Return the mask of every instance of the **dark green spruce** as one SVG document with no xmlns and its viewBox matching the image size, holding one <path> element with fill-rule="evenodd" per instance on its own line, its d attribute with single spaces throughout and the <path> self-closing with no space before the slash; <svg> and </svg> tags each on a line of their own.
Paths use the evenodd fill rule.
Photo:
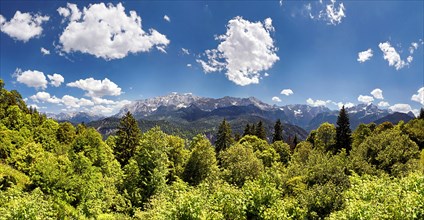
<svg viewBox="0 0 424 220">
<path fill-rule="evenodd" d="M 127 164 L 129 159 L 133 156 L 139 143 L 141 136 L 141 132 L 139 128 L 136 120 L 130 112 L 127 112 L 121 119 L 118 127 L 116 145 L 114 149 L 114 152 L 118 161 L 119 161 L 122 167 L 123 167 Z"/>
<path fill-rule="evenodd" d="M 278 119 L 275 124 L 274 127 L 274 132 L 272 141 L 273 143 L 277 141 L 282 141 L 283 139 L 283 129 L 282 124 L 280 120 L 281 119 Z"/>
<path fill-rule="evenodd" d="M 344 106 L 343 106 L 340 111 L 337 119 L 336 136 L 336 150 L 335 148 L 333 152 L 337 152 L 344 148 L 344 150 L 345 148 L 348 155 L 351 149 L 351 131 L 350 126 L 349 117 Z"/>
<path fill-rule="evenodd" d="M 218 129 L 217 138 L 215 142 L 216 152 L 218 153 L 223 150 L 227 149 L 234 141 L 231 128 L 228 122 L 224 119 L 221 124 L 220 124 Z"/>
</svg>

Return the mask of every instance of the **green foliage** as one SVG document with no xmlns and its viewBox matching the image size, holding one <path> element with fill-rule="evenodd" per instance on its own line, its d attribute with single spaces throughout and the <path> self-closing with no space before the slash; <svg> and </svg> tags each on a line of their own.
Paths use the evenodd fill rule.
<svg viewBox="0 0 424 220">
<path fill-rule="evenodd" d="M 279 154 L 280 158 L 280 162 L 284 163 L 282 164 L 287 164 L 290 160 L 291 155 L 291 151 L 290 146 L 282 141 L 276 141 L 271 145 L 274 150 Z"/>
<path fill-rule="evenodd" d="M 232 136 L 232 131 L 230 126 L 228 122 L 227 124 L 225 118 L 219 126 L 218 131 L 216 138 L 215 146 L 217 154 L 223 150 L 229 148 L 234 141 L 233 137 Z"/>
<path fill-rule="evenodd" d="M 352 149 L 351 156 L 351 160 L 353 164 L 353 169 L 360 174 L 366 173 L 367 174 L 377 174 L 383 172 L 385 172 L 395 176 L 401 176 L 406 174 L 407 172 L 416 168 L 416 161 L 419 156 L 419 152 L 418 147 L 415 142 L 411 141 L 408 136 L 403 134 L 397 129 L 388 129 L 367 138 L 364 142 L 357 147 Z"/>
<path fill-rule="evenodd" d="M 335 152 L 336 136 L 336 129 L 333 124 L 332 124 L 325 122 L 317 129 L 315 138 L 314 142 L 314 146 L 319 149 L 323 151 L 330 151 Z"/>
<path fill-rule="evenodd" d="M 116 145 L 114 149 L 114 152 L 118 161 L 119 161 L 122 166 L 125 166 L 130 158 L 135 155 L 136 150 L 139 144 L 141 132 L 138 126 L 137 122 L 130 112 L 128 112 L 121 118 L 117 133 L 117 138 L 115 142 Z"/>
<path fill-rule="evenodd" d="M 282 124 L 280 120 L 281 119 L 278 119 L 275 124 L 274 127 L 274 132 L 272 140 L 273 143 L 277 141 L 282 141 L 283 139 L 283 131 Z"/>
<path fill-rule="evenodd" d="M 419 147 L 420 149 L 424 149 L 424 119 L 414 119 L 405 124 L 404 129 L 405 133 L 408 134 L 409 138 L 415 142 Z"/>
<path fill-rule="evenodd" d="M 266 141 L 256 136 L 251 136 L 249 135 L 244 137 L 238 142 L 241 144 L 247 147 L 251 147 L 253 150 L 257 158 L 261 159 L 263 164 L 267 167 L 271 167 L 272 163 L 279 161 L 280 159 L 279 155 L 273 147 L 269 145 Z"/>
<path fill-rule="evenodd" d="M 236 144 L 220 154 L 221 166 L 223 169 L 223 173 L 224 177 L 228 182 L 236 185 L 240 187 L 243 186 L 244 182 L 249 179 L 254 179 L 264 170 L 262 162 L 255 155 L 252 148 L 248 146 L 244 146 L 240 144 Z"/>
<path fill-rule="evenodd" d="M 380 219 L 424 219 L 424 175 L 417 173 L 412 173 L 406 177 L 399 179 L 394 179 L 386 175 L 378 176 L 380 177 L 366 175 L 360 176 L 355 174 L 350 177 L 351 184 L 351 188 L 344 192 L 344 196 L 346 199 L 346 203 L 343 209 L 337 212 L 331 214 L 330 219 L 374 219 L 377 217 Z"/>
<path fill-rule="evenodd" d="M 218 169 L 216 157 L 215 152 L 212 146 L 208 140 L 204 136 L 198 135 L 191 141 L 190 148 L 192 151 L 191 155 L 188 161 L 183 174 L 183 179 L 187 182 L 192 185 L 197 185 L 201 182 L 207 178 L 215 175 Z"/>
<path fill-rule="evenodd" d="M 259 121 L 256 128 L 255 133 L 255 135 L 259 138 L 263 140 L 267 140 L 267 137 L 265 129 L 262 121 Z"/>
<path fill-rule="evenodd" d="M 68 122 L 64 122 L 59 124 L 59 128 L 57 130 L 56 137 L 58 141 L 62 144 L 71 144 L 74 139 L 76 135 L 76 130 L 74 126 L 70 123 Z"/>
</svg>

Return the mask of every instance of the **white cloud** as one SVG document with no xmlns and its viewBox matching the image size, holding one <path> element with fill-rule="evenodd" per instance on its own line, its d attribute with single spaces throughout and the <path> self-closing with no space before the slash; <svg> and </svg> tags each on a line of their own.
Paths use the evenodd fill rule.
<svg viewBox="0 0 424 220">
<path fill-rule="evenodd" d="M 169 16 L 165 15 L 164 15 L 163 19 L 168 22 L 171 22 L 171 20 Z"/>
<path fill-rule="evenodd" d="M 413 57 L 412 56 L 408 56 L 407 58 L 407 62 L 410 63 L 413 61 Z"/>
<path fill-rule="evenodd" d="M 331 100 L 323 101 L 325 100 L 314 100 L 316 101 L 312 100 L 314 99 L 308 98 L 306 101 L 308 105 L 310 105 L 314 107 L 322 106 L 326 106 L 327 104 L 331 102 Z"/>
<path fill-rule="evenodd" d="M 418 102 L 422 105 L 424 105 L 424 87 L 421 87 L 417 92 L 417 94 L 413 94 L 413 96 L 411 98 L 412 101 Z"/>
<path fill-rule="evenodd" d="M 381 89 L 377 88 L 373 90 L 370 94 L 376 99 L 384 99 L 383 95 L 383 91 Z"/>
<path fill-rule="evenodd" d="M 66 86 L 79 88 L 86 91 L 86 96 L 94 97 L 113 96 L 117 96 L 121 94 L 121 88 L 120 88 L 113 82 L 106 78 L 103 80 L 96 80 L 92 78 L 89 78 L 85 79 L 81 79 L 77 81 L 69 83 L 68 82 Z"/>
<path fill-rule="evenodd" d="M 408 65 L 404 60 L 402 60 L 399 54 L 394 47 L 391 46 L 389 42 L 379 43 L 379 48 L 380 48 L 384 55 L 384 59 L 388 61 L 389 62 L 389 66 L 395 66 L 396 70 L 402 69 L 404 67 Z"/>
<path fill-rule="evenodd" d="M 63 101 L 55 96 L 51 96 L 49 93 L 42 91 L 43 92 L 38 92 L 34 95 L 30 96 L 30 100 L 31 98 L 33 101 L 38 103 L 39 102 L 45 103 L 46 102 L 51 103 L 58 104 L 62 102 Z"/>
<path fill-rule="evenodd" d="M 192 67 L 192 64 L 188 64 L 185 66 L 189 67 Z"/>
<path fill-rule="evenodd" d="M 368 96 L 358 95 L 360 96 L 356 99 L 360 102 L 365 103 L 370 103 L 374 101 L 374 98 L 372 96 Z"/>
<path fill-rule="evenodd" d="M 46 107 L 35 105 L 37 104 L 35 104 L 28 105 L 34 109 L 46 109 Z"/>
<path fill-rule="evenodd" d="M 413 54 L 416 49 L 418 49 L 419 45 L 418 43 L 414 42 L 412 42 L 410 47 L 409 50 L 410 54 Z"/>
<path fill-rule="evenodd" d="M 164 46 L 156 46 L 156 49 L 163 53 L 167 54 L 167 53 Z"/>
<path fill-rule="evenodd" d="M 350 108 L 355 106 L 355 104 L 350 102 L 342 103 L 344 102 L 333 102 L 333 104 L 338 106 L 339 110 L 340 109 L 344 106 L 346 107 L 344 108 Z"/>
<path fill-rule="evenodd" d="M 50 83 L 50 84 L 56 87 L 60 86 L 64 81 L 64 77 L 62 75 L 55 73 L 52 75 L 47 75 L 48 79 L 49 77 Z"/>
<path fill-rule="evenodd" d="M 270 75 L 267 73 L 268 72 L 264 73 L 264 77 L 268 77 Z"/>
<path fill-rule="evenodd" d="M 279 97 L 275 96 L 273 98 L 272 96 L 272 101 L 277 102 L 281 102 L 282 101 Z"/>
<path fill-rule="evenodd" d="M 291 94 L 294 94 L 292 90 L 290 89 L 284 89 L 279 93 L 287 96 L 293 95 Z"/>
<path fill-rule="evenodd" d="M 43 22 L 49 21 L 49 17 L 38 14 L 33 15 L 29 13 L 21 13 L 20 11 L 16 11 L 15 15 L 10 21 L 6 21 L 6 19 L 0 14 L 0 30 L 8 35 L 14 39 L 19 40 L 26 42 L 32 38 L 39 37 L 42 33 L 43 29 L 42 26 Z"/>
<path fill-rule="evenodd" d="M 217 36 L 216 39 L 221 41 L 217 48 L 204 51 L 208 61 L 198 59 L 197 61 L 206 73 L 226 70 L 226 75 L 228 79 L 238 85 L 242 86 L 259 83 L 260 72 L 270 69 L 279 58 L 276 54 L 277 49 L 274 45 L 274 41 L 271 37 L 270 33 L 273 28 L 271 19 L 267 19 L 263 22 L 251 22 L 240 17 L 235 17 L 228 22 L 227 31 L 224 35 Z"/>
<path fill-rule="evenodd" d="M 283 4 L 283 0 L 280 0 L 279 3 L 280 6 L 284 5 Z"/>
<path fill-rule="evenodd" d="M 14 73 L 13 76 L 17 78 L 17 81 L 26 85 L 29 87 L 33 87 L 37 89 L 39 88 L 44 89 L 46 89 L 48 83 L 44 74 L 45 73 L 35 70 L 30 70 L 22 71 L 21 69 L 17 68 Z"/>
<path fill-rule="evenodd" d="M 327 21 L 329 21 L 329 24 L 335 25 L 340 24 L 343 18 L 346 17 L 345 12 L 345 8 L 343 4 L 344 3 L 340 3 L 337 8 L 337 6 L 335 6 L 336 2 L 336 0 L 331 0 L 331 3 L 327 5 L 326 6 L 326 13 L 323 15 L 326 16 Z"/>
<path fill-rule="evenodd" d="M 390 110 L 394 112 L 409 113 L 411 111 L 413 111 L 410 105 L 408 104 L 396 104 L 388 108 L 390 109 Z"/>
<path fill-rule="evenodd" d="M 68 108 L 79 108 L 82 106 L 93 106 L 94 104 L 93 102 L 87 99 L 83 98 L 80 99 L 69 95 L 64 95 L 61 100 L 64 105 Z"/>
<path fill-rule="evenodd" d="M 332 25 L 337 25 L 341 23 L 342 19 L 346 17 L 345 10 L 346 10 L 343 3 L 336 4 L 336 0 L 332 0 L 328 1 L 324 4 L 325 3 L 321 0 L 319 2 L 319 4 L 317 1 L 313 7 L 310 3 L 304 5 L 304 9 L 309 17 L 314 20 L 322 20 L 327 22 L 327 24 Z"/>
<path fill-rule="evenodd" d="M 42 54 L 45 55 L 50 55 L 50 51 L 42 47 L 41 46 L 41 50 L 40 48 Z"/>
<path fill-rule="evenodd" d="M 98 3 L 100 4 L 92 4 L 80 11 L 75 4 L 67 4 L 67 8 L 59 8 L 58 11 L 68 22 L 67 26 L 61 35 L 59 48 L 64 52 L 69 53 L 77 51 L 90 54 L 107 60 L 124 58 L 130 53 L 147 52 L 151 50 L 154 46 L 158 46 L 163 49 L 170 42 L 167 37 L 154 29 L 150 29 L 146 33 L 142 28 L 141 24 L 142 18 L 134 11 L 130 11 L 128 17 L 123 6 L 120 2 L 115 6 L 111 4 Z"/>
<path fill-rule="evenodd" d="M 373 52 L 372 49 L 367 49 L 369 50 L 363 51 L 358 53 L 358 57 L 357 61 L 360 63 L 362 63 L 368 60 L 373 56 Z"/>
<path fill-rule="evenodd" d="M 390 105 L 388 102 L 384 101 L 380 101 L 378 104 L 379 107 L 389 107 Z"/>
<path fill-rule="evenodd" d="M 183 54 L 187 55 L 191 55 L 190 54 L 189 50 L 185 48 L 181 48 Z"/>
</svg>

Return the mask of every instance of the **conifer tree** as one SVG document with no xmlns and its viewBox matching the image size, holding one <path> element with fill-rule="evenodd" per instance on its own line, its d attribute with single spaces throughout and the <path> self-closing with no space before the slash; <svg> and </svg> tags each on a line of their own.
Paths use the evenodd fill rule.
<svg viewBox="0 0 424 220">
<path fill-rule="evenodd" d="M 278 119 L 275 124 L 274 127 L 274 132 L 272 141 L 273 143 L 277 141 L 282 141 L 283 139 L 283 131 L 282 124 L 280 120 L 281 119 Z"/>
<path fill-rule="evenodd" d="M 250 127 L 250 133 L 249 131 L 250 135 L 256 135 L 256 128 L 254 123 L 252 123 L 252 125 Z"/>
<path fill-rule="evenodd" d="M 259 121 L 256 128 L 256 132 L 255 133 L 258 138 L 265 140 L 267 139 L 265 129 L 263 125 L 262 121 Z"/>
<path fill-rule="evenodd" d="M 250 131 L 251 132 L 250 124 L 247 124 L 244 130 L 243 137 L 247 135 L 251 135 Z"/>
<path fill-rule="evenodd" d="M 421 108 L 420 111 L 420 115 L 419 113 L 418 119 L 424 119 L 424 108 Z"/>
<path fill-rule="evenodd" d="M 296 134 L 295 134 L 293 142 L 294 147 L 295 149 L 298 143 L 298 139 Z"/>
<path fill-rule="evenodd" d="M 224 119 L 220 125 L 218 130 L 217 137 L 215 144 L 216 152 L 218 153 L 223 150 L 227 149 L 234 141 L 233 137 L 232 136 L 232 131 L 230 126 L 229 123 L 227 123 L 225 119 Z"/>
<path fill-rule="evenodd" d="M 344 106 L 343 106 L 340 111 L 337 121 L 336 134 L 336 152 L 342 149 L 343 148 L 345 148 L 348 155 L 351 149 L 351 132 L 349 118 Z"/>
<path fill-rule="evenodd" d="M 116 147 L 114 148 L 114 152 L 118 161 L 119 161 L 122 167 L 123 167 L 127 164 L 129 159 L 133 156 L 139 143 L 140 139 L 141 132 L 139 128 L 136 120 L 130 112 L 128 112 L 121 118 L 117 133 Z"/>
</svg>

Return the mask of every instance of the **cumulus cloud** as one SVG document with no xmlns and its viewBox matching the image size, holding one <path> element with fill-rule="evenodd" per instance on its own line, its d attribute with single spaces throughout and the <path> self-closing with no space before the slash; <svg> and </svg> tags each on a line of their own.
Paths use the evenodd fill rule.
<svg viewBox="0 0 424 220">
<path fill-rule="evenodd" d="M 339 110 L 340 109 L 344 106 L 346 107 L 344 108 L 350 108 L 355 106 L 354 103 L 348 102 L 345 103 L 341 102 L 333 102 L 334 105 L 338 106 Z"/>
<path fill-rule="evenodd" d="M 260 72 L 270 69 L 279 58 L 276 54 L 277 49 L 274 45 L 274 41 L 269 33 L 273 31 L 272 21 L 269 17 L 263 22 L 251 22 L 240 17 L 235 17 L 228 22 L 227 32 L 223 35 L 218 36 L 215 38 L 221 42 L 216 49 L 206 50 L 204 54 L 207 59 L 206 61 L 199 59 L 196 60 L 202 67 L 205 73 L 220 71 L 226 71 L 226 75 L 228 79 L 238 85 L 245 86 L 251 84 L 255 84 L 259 83 L 260 76 Z"/>
<path fill-rule="evenodd" d="M 68 95 L 64 95 L 61 100 L 62 103 L 68 108 L 79 108 L 82 106 L 93 106 L 94 104 L 92 101 L 84 98 L 78 98 Z"/>
<path fill-rule="evenodd" d="M 413 96 L 411 98 L 412 101 L 418 102 L 422 105 L 424 105 L 424 87 L 421 87 L 417 92 L 417 94 L 413 94 Z"/>
<path fill-rule="evenodd" d="M 400 55 L 399 54 L 394 47 L 393 48 L 389 42 L 383 42 L 385 43 L 380 43 L 379 46 L 380 50 L 383 52 L 384 58 L 384 59 L 388 61 L 389 65 L 389 66 L 393 66 L 397 69 L 395 70 L 399 70 L 403 68 L 408 65 L 408 63 L 401 59 Z"/>
<path fill-rule="evenodd" d="M 32 38 L 39 37 L 42 33 L 43 29 L 42 24 L 50 19 L 48 16 L 43 16 L 39 14 L 23 13 L 17 10 L 13 17 L 9 22 L 0 14 L 0 30 L 14 39 L 26 42 Z"/>
<path fill-rule="evenodd" d="M 282 101 L 279 97 L 275 96 L 273 98 L 272 96 L 272 101 L 277 102 L 281 102 Z"/>
<path fill-rule="evenodd" d="M 279 93 L 287 96 L 293 95 L 291 94 L 294 94 L 292 90 L 290 89 L 284 89 Z"/>
<path fill-rule="evenodd" d="M 372 90 L 370 94 L 376 99 L 384 99 L 383 95 L 383 91 L 381 89 L 377 88 L 373 90 L 373 92 Z"/>
<path fill-rule="evenodd" d="M 50 55 L 50 51 L 42 47 L 41 48 L 40 50 L 43 55 Z"/>
<path fill-rule="evenodd" d="M 412 111 L 413 111 L 410 105 L 408 104 L 396 104 L 394 105 L 389 107 L 390 110 L 394 112 L 408 113 Z"/>
<path fill-rule="evenodd" d="M 363 51 L 358 53 L 358 57 L 357 61 L 360 63 L 362 63 L 370 59 L 371 59 L 372 55 L 373 57 L 373 53 L 372 49 L 367 49 L 369 50 Z"/>
<path fill-rule="evenodd" d="M 17 68 L 12 76 L 16 77 L 17 81 L 26 85 L 29 87 L 32 87 L 38 89 L 46 89 L 48 83 L 44 74 L 45 73 L 35 70 L 30 70 L 22 71 L 21 69 Z"/>
<path fill-rule="evenodd" d="M 418 49 L 419 45 L 418 43 L 414 42 L 412 42 L 410 47 L 409 50 L 410 54 L 413 54 L 416 49 Z"/>
<path fill-rule="evenodd" d="M 169 16 L 165 15 L 164 15 L 163 19 L 168 22 L 171 22 L 171 20 Z"/>
<path fill-rule="evenodd" d="M 192 64 L 188 64 L 185 66 L 189 67 L 192 67 Z"/>
<path fill-rule="evenodd" d="M 384 101 L 380 101 L 378 104 L 379 107 L 389 107 L 390 105 L 388 102 Z"/>
<path fill-rule="evenodd" d="M 120 88 L 113 82 L 106 78 L 102 80 L 96 80 L 93 78 L 89 78 L 85 79 L 81 79 L 74 82 L 69 83 L 68 82 L 66 86 L 79 88 L 87 92 L 85 96 L 94 97 L 113 96 L 117 96 L 121 94 L 121 88 Z"/>
<path fill-rule="evenodd" d="M 33 101 L 38 103 L 39 102 L 45 103 L 45 102 L 57 104 L 62 102 L 63 101 L 55 96 L 51 96 L 49 93 L 42 91 L 43 92 L 38 92 L 34 95 L 30 96 L 30 100 L 31 98 Z"/>
<path fill-rule="evenodd" d="M 64 77 L 62 75 L 55 73 L 52 75 L 47 75 L 48 79 L 49 77 L 50 83 L 50 84 L 56 87 L 59 87 L 64 81 Z"/>
<path fill-rule="evenodd" d="M 308 105 L 310 105 L 314 107 L 322 106 L 326 106 L 329 103 L 331 103 L 331 100 L 323 101 L 325 100 L 314 100 L 316 101 L 312 100 L 314 99 L 308 98 L 306 101 Z"/>
<path fill-rule="evenodd" d="M 130 53 L 147 52 L 156 46 L 163 49 L 170 43 L 166 36 L 153 29 L 151 29 L 147 32 L 142 29 L 141 18 L 135 11 L 131 11 L 127 14 L 122 4 L 118 3 L 117 5 L 100 3 L 96 4 L 92 4 L 80 11 L 76 5 L 67 3 L 67 7 L 58 9 L 58 13 L 65 18 L 63 20 L 68 22 L 67 26 L 59 38 L 60 43 L 59 48 L 66 53 L 70 53 L 76 51 L 93 55 L 107 60 L 124 58 Z"/>
<path fill-rule="evenodd" d="M 268 72 L 264 73 L 264 77 L 268 77 L 270 75 L 267 73 Z"/>
<path fill-rule="evenodd" d="M 372 96 L 368 96 L 358 95 L 360 96 L 356 99 L 360 102 L 365 103 L 370 103 L 374 101 L 374 98 Z"/>
</svg>

